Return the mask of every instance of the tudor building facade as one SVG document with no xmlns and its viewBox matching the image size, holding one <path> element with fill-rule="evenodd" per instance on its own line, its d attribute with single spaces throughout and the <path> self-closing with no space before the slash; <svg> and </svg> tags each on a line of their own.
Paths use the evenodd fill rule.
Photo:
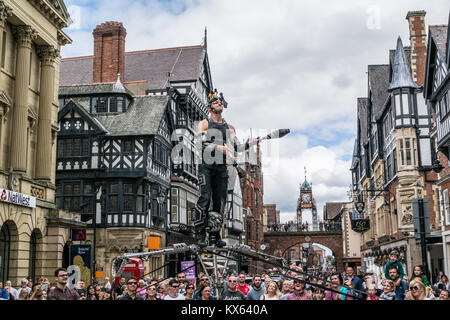
<svg viewBox="0 0 450 320">
<path fill-rule="evenodd" d="M 60 266 L 65 240 L 69 238 L 70 227 L 83 225 L 76 215 L 57 212 L 54 200 L 55 188 L 55 179 L 54 168 L 56 157 L 56 134 L 58 73 L 60 61 L 59 53 L 62 46 L 72 41 L 61 30 L 71 24 L 71 19 L 63 1 L 58 0 L 44 1 L 20 1 L 0 0 L 0 7 L 0 195 L 0 281 L 12 280 L 13 286 L 19 286 L 21 278 L 30 276 L 34 279 L 40 276 L 52 277 L 55 267 Z"/>
<path fill-rule="evenodd" d="M 435 148 L 436 154 L 433 153 L 433 157 L 438 160 L 443 169 L 438 174 L 437 184 L 440 189 L 439 203 L 440 219 L 442 227 L 442 238 L 443 264 L 439 270 L 443 271 L 447 275 L 450 271 L 450 220 L 449 197 L 450 179 L 449 158 L 450 124 L 449 120 L 450 106 L 450 75 L 449 68 L 450 64 L 449 51 L 450 40 L 449 25 L 437 25 L 429 26 L 429 36 L 427 46 L 427 55 L 426 70 L 423 94 L 433 114 L 433 121 L 431 134 L 435 142 Z"/>
<path fill-rule="evenodd" d="M 424 78 L 426 53 L 424 49 L 426 36 L 424 19 L 425 11 L 410 11 L 406 18 L 409 22 L 411 47 L 405 49 L 399 37 L 396 50 L 391 50 L 389 56 L 389 64 L 368 66 L 368 98 L 358 98 L 358 134 L 356 139 L 352 165 L 353 186 L 352 201 L 362 201 L 366 204 L 365 217 L 370 219 L 370 229 L 361 236 L 361 251 L 364 264 L 375 273 L 383 273 L 382 269 L 388 258 L 388 254 L 393 248 L 401 252 L 401 262 L 406 266 L 405 271 L 410 275 L 414 265 L 420 264 L 422 260 L 420 246 L 416 244 L 413 214 L 413 199 L 425 197 L 428 201 L 428 208 L 433 241 L 439 243 L 440 233 L 440 223 L 438 205 L 438 192 L 435 183 L 436 175 L 432 170 L 433 161 L 432 157 L 433 143 L 430 131 L 432 116 L 423 99 L 422 86 Z M 429 264 L 431 272 L 437 271 L 440 258 L 438 254 Z"/>
</svg>

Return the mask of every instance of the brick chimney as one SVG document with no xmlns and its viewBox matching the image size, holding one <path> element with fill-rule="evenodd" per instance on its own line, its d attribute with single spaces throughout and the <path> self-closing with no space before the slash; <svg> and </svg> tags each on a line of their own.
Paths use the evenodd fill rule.
<svg viewBox="0 0 450 320">
<path fill-rule="evenodd" d="M 406 17 L 409 23 L 410 38 L 411 50 L 411 67 L 413 79 L 417 85 L 421 86 L 424 82 L 426 65 L 426 56 L 427 50 L 425 23 L 425 18 L 426 12 L 422 10 L 420 11 L 409 11 Z"/>
<path fill-rule="evenodd" d="M 125 51 L 125 46 L 126 30 L 120 22 L 108 21 L 97 26 L 93 32 L 94 42 L 93 82 L 115 82 L 117 79 L 117 74 L 124 75 Z M 122 76 L 122 81 L 125 81 L 124 76 Z"/>
</svg>

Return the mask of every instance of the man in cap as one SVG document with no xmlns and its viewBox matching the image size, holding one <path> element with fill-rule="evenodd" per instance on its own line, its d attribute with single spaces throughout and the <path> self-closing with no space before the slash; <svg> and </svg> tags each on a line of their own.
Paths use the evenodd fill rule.
<svg viewBox="0 0 450 320">
<path fill-rule="evenodd" d="M 249 143 L 242 145 L 238 144 L 234 127 L 226 122 L 222 115 L 223 110 L 228 104 L 223 97 L 222 93 L 218 94 L 217 89 L 214 92 L 209 94 L 208 104 L 209 118 L 200 121 L 197 127 L 196 143 L 201 143 L 202 156 L 199 165 L 199 174 L 200 196 L 196 204 L 192 209 L 192 220 L 194 227 L 194 233 L 197 245 L 201 247 L 207 246 L 206 237 L 206 232 L 209 231 L 209 243 L 221 247 L 227 244 L 220 238 L 220 232 L 222 224 L 226 201 L 228 177 L 227 164 L 231 164 L 229 160 L 233 150 L 238 153 L 245 150 L 259 141 L 258 138 L 254 139 Z M 212 211 L 209 211 L 211 196 L 212 198 Z"/>
</svg>

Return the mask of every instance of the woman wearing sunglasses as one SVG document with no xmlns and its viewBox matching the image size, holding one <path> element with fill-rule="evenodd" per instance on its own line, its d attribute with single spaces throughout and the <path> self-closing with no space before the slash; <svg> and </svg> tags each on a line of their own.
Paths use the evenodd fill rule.
<svg viewBox="0 0 450 320">
<path fill-rule="evenodd" d="M 435 300 L 435 296 L 430 292 L 431 293 L 428 293 L 422 281 L 418 278 L 411 281 L 409 285 L 409 290 L 406 294 L 406 300 Z"/>
<path fill-rule="evenodd" d="M 146 293 L 145 301 L 146 300 L 161 300 L 157 298 L 157 294 L 156 285 L 151 285 L 147 288 Z"/>
<path fill-rule="evenodd" d="M 194 299 L 193 294 L 194 296 L 194 285 L 190 283 L 186 285 L 186 290 L 185 299 L 188 300 L 192 300 Z"/>
</svg>

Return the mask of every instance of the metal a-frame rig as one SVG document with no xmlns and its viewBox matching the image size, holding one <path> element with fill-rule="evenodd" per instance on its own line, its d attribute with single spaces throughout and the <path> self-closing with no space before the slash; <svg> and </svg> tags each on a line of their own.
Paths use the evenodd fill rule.
<svg viewBox="0 0 450 320">
<path fill-rule="evenodd" d="M 208 246 L 202 249 L 196 245 L 188 245 L 184 243 L 178 243 L 168 247 L 147 252 L 135 253 L 127 253 L 115 258 L 112 263 L 112 277 L 120 277 L 126 265 L 130 258 L 139 258 L 145 261 L 154 256 L 175 254 L 182 253 L 190 253 L 201 265 L 203 269 L 216 293 L 216 295 L 219 299 L 224 286 L 224 282 L 227 276 L 227 268 L 229 260 L 236 260 L 240 256 L 244 256 L 255 259 L 259 261 L 263 261 L 282 266 L 282 270 L 289 270 L 287 259 L 266 254 L 255 250 L 246 245 L 239 244 L 231 246 L 227 246 L 220 248 L 213 246 Z M 219 263 L 220 259 L 223 263 Z"/>
</svg>

